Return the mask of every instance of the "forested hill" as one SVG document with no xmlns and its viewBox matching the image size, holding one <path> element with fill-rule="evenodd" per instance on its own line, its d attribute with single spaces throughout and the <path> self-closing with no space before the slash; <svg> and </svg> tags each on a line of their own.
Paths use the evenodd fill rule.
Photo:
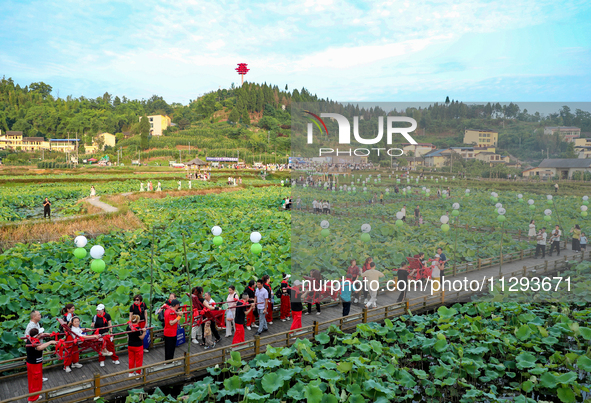
<svg viewBox="0 0 591 403">
<path fill-rule="evenodd" d="M 529 112 L 515 104 L 501 105 L 497 103 L 470 105 L 458 101 L 450 100 L 424 108 L 411 108 L 386 112 L 377 107 L 366 110 L 350 104 L 345 105 L 319 97 L 305 89 L 289 91 L 286 85 L 282 90 L 276 85 L 245 83 L 240 87 L 212 91 L 185 105 L 169 103 L 157 94 L 146 100 L 133 100 L 107 93 L 97 98 L 75 97 L 57 98 L 53 96 L 51 85 L 40 82 L 21 87 L 11 79 L 1 78 L 0 83 L 0 131 L 18 130 L 31 137 L 64 138 L 76 135 L 89 145 L 96 133 L 107 132 L 114 133 L 120 141 L 125 133 L 140 134 L 139 118 L 144 115 L 162 114 L 170 116 L 174 125 L 163 134 L 178 137 L 176 144 L 190 143 L 191 139 L 200 136 L 213 141 L 218 137 L 234 147 L 243 147 L 255 152 L 288 151 L 292 140 L 290 108 L 292 102 L 327 101 L 322 110 L 350 116 L 364 116 L 359 128 L 362 133 L 370 133 L 377 129 L 377 118 L 387 114 L 406 115 L 414 118 L 418 123 L 415 140 L 422 142 L 433 142 L 438 148 L 462 145 L 463 131 L 467 128 L 484 128 L 499 131 L 499 148 L 521 158 L 532 159 L 541 158 L 548 150 L 551 156 L 569 156 L 573 152 L 557 137 L 543 134 L 543 126 L 577 126 L 585 133 L 591 132 L 591 113 L 579 109 L 572 111 L 566 106 L 547 116 Z M 125 140 L 122 145 L 135 143 L 143 149 L 159 147 L 158 143 L 133 139 Z"/>
</svg>

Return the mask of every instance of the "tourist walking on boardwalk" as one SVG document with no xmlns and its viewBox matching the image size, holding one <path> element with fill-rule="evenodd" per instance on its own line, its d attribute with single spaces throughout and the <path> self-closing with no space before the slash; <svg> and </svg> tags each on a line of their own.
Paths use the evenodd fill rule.
<svg viewBox="0 0 591 403">
<path fill-rule="evenodd" d="M 267 313 L 268 301 L 269 297 L 268 292 L 265 288 L 263 279 L 259 279 L 257 282 L 257 288 L 255 292 L 255 302 L 257 307 L 259 319 L 259 326 L 258 330 L 256 334 L 259 335 L 268 330 L 267 323 L 265 317 Z"/>
<path fill-rule="evenodd" d="M 250 303 L 254 303 L 255 301 L 255 295 L 256 289 L 255 282 L 254 280 L 250 280 L 248 285 L 245 290 L 245 292 L 248 296 L 248 300 L 246 300 Z M 246 324 L 246 326 L 247 330 L 251 330 L 251 326 L 256 322 L 254 311 L 256 311 L 253 309 L 247 313 Z"/>
<path fill-rule="evenodd" d="M 340 293 L 342 304 L 342 316 L 348 316 L 350 312 L 351 302 L 351 294 L 352 288 L 351 275 L 347 274 L 344 281 L 341 285 L 341 295 Z"/>
<path fill-rule="evenodd" d="M 132 315 L 130 322 L 126 329 L 128 333 L 128 348 L 129 370 L 132 370 L 143 366 L 143 361 L 144 351 L 143 347 L 144 343 L 144 339 L 146 335 L 145 320 L 142 322 L 139 315 Z M 129 377 L 141 374 L 141 370 L 129 372 Z M 143 322 L 144 326 L 140 325 Z"/>
<path fill-rule="evenodd" d="M 293 320 L 291 325 L 290 330 L 294 330 L 298 329 L 302 327 L 302 323 L 301 321 L 303 308 L 302 299 L 301 281 L 297 280 L 293 283 L 293 288 L 289 289 L 291 308 L 291 312 Z"/>
<path fill-rule="evenodd" d="M 48 198 L 46 197 L 43 203 L 44 209 L 44 218 L 49 217 L 50 220 L 51 216 L 51 204 Z"/>
<path fill-rule="evenodd" d="M 360 273 L 360 268 L 356 265 L 356 261 L 357 260 L 353 259 L 350 262 L 350 266 L 348 267 L 346 275 L 350 277 L 351 278 L 351 282 L 355 282 L 359 277 Z M 359 292 L 355 292 L 354 303 L 358 303 Z"/>
<path fill-rule="evenodd" d="M 96 314 L 93 318 L 92 323 L 92 329 L 98 329 L 99 335 L 101 335 L 105 341 L 105 350 L 112 354 L 99 354 L 99 362 L 101 367 L 104 367 L 105 356 L 110 356 L 115 365 L 119 365 L 120 362 L 115 352 L 115 348 L 112 335 L 112 325 L 111 316 L 105 312 L 105 307 L 102 303 L 96 306 Z"/>
<path fill-rule="evenodd" d="M 234 317 L 235 330 L 234 337 L 231 344 L 237 344 L 245 341 L 245 336 L 244 327 L 246 316 L 250 315 L 254 308 L 255 304 L 248 302 L 249 295 L 245 292 L 242 297 L 242 300 L 237 301 L 235 305 L 235 319 Z"/>
<path fill-rule="evenodd" d="M 39 329 L 35 328 L 31 330 L 26 343 L 26 361 L 28 384 L 28 393 L 34 393 L 42 390 L 42 383 L 48 379 L 43 377 L 42 371 L 43 363 L 43 350 L 52 345 L 57 344 L 57 341 L 53 340 L 42 344 L 37 337 L 39 333 Z M 38 400 L 42 397 L 39 395 L 35 395 L 28 398 L 28 402 L 33 402 Z"/>
<path fill-rule="evenodd" d="M 580 243 L 580 239 L 582 231 L 581 230 L 578 224 L 576 224 L 569 232 L 573 233 L 572 240 L 572 250 L 576 253 L 580 252 L 581 250 Z"/>
<path fill-rule="evenodd" d="M 181 316 L 177 312 L 180 306 L 180 302 L 175 299 L 170 302 L 170 305 L 166 305 L 164 316 L 165 321 L 164 328 L 164 334 L 163 332 L 165 347 L 165 360 L 170 360 L 174 358 L 174 353 L 176 348 L 178 324 L 181 318 Z"/>
<path fill-rule="evenodd" d="M 226 337 L 230 337 L 233 335 L 234 323 L 236 311 L 236 305 L 235 301 L 238 299 L 238 295 L 235 291 L 235 286 L 231 284 L 228 288 L 228 294 L 226 302 L 227 303 L 227 307 L 225 311 Z"/>
<path fill-rule="evenodd" d="M 528 241 L 531 241 L 531 237 L 535 237 L 536 235 L 535 221 L 532 219 L 530 222 L 529 226 L 528 237 Z"/>
<path fill-rule="evenodd" d="M 267 291 L 269 296 L 268 297 L 268 306 L 267 310 L 266 319 L 267 324 L 273 324 L 273 314 L 274 300 L 274 296 L 270 282 L 270 276 L 265 274 L 262 278 L 264 281 L 264 287 Z"/>
<path fill-rule="evenodd" d="M 289 286 L 288 280 L 292 276 L 288 274 L 284 274 L 284 276 L 280 286 L 279 293 L 278 297 L 280 298 L 280 320 L 284 322 L 291 318 L 290 309 L 290 303 L 288 290 Z"/>
<path fill-rule="evenodd" d="M 406 297 L 408 289 L 408 279 L 409 275 L 408 268 L 408 264 L 405 260 L 400 267 L 397 272 L 397 281 L 396 288 L 400 290 L 401 292 L 396 302 L 402 302 Z"/>
<path fill-rule="evenodd" d="M 562 234 L 560 228 L 559 230 L 559 225 L 555 225 L 555 229 L 552 231 L 550 241 L 551 245 L 550 246 L 549 255 L 551 258 L 554 249 L 556 249 L 556 253 L 558 257 L 560 254 L 560 242 L 561 236 Z"/>
<path fill-rule="evenodd" d="M 383 273 L 375 269 L 375 263 L 372 261 L 370 265 L 370 270 L 364 272 L 362 275 L 363 278 L 367 278 L 367 286 L 369 290 L 370 300 L 366 304 L 366 308 L 377 308 L 377 295 L 379 287 L 379 279 L 385 275 Z"/>
<path fill-rule="evenodd" d="M 146 327 L 146 319 L 147 305 L 143 301 L 143 297 L 139 294 L 134 296 L 133 303 L 130 307 L 129 312 L 129 320 L 130 322 L 135 314 L 140 318 L 140 320 L 137 327 L 141 329 Z M 144 349 L 144 352 L 148 352 L 148 349 Z"/>
<path fill-rule="evenodd" d="M 545 256 L 545 251 L 547 235 L 545 226 L 543 227 L 541 231 L 538 233 L 537 237 L 537 241 L 536 250 L 534 258 L 537 259 L 540 250 L 542 253 L 542 258 L 546 257 Z"/>
</svg>

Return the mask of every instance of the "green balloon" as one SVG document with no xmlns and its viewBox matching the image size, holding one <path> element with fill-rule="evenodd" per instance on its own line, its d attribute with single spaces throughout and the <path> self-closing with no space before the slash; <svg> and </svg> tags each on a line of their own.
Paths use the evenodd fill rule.
<svg viewBox="0 0 591 403">
<path fill-rule="evenodd" d="M 322 229 L 320 235 L 324 238 L 326 238 L 330 233 L 329 229 Z"/>
<path fill-rule="evenodd" d="M 281 182 L 281 186 L 284 186 L 284 184 L 285 183 Z"/>
<path fill-rule="evenodd" d="M 262 247 L 259 243 L 255 243 L 251 245 L 251 252 L 256 255 L 260 254 L 262 251 Z"/>
<path fill-rule="evenodd" d="M 497 201 L 498 203 L 498 198 L 497 197 L 493 197 L 492 201 L 496 203 Z"/>
<path fill-rule="evenodd" d="M 95 272 L 96 273 L 102 273 L 105 269 L 105 262 L 101 259 L 94 259 L 91 263 L 91 270 Z"/>
<path fill-rule="evenodd" d="M 370 233 L 362 233 L 360 239 L 365 242 L 367 243 L 370 242 L 371 238 L 369 234 Z"/>
<path fill-rule="evenodd" d="M 506 221 L 506 217 L 503 215 L 499 215 L 498 214 L 497 219 L 499 222 L 503 222 Z"/>
<path fill-rule="evenodd" d="M 523 198 L 519 198 L 518 201 L 519 203 L 523 203 L 524 201 L 524 199 Z"/>
<path fill-rule="evenodd" d="M 448 232 L 450 229 L 450 228 L 449 224 L 442 224 L 441 226 L 441 230 L 444 232 Z"/>
<path fill-rule="evenodd" d="M 589 203 L 590 202 L 586 200 L 581 203 L 584 205 L 588 205 Z"/>
<path fill-rule="evenodd" d="M 545 217 L 544 215 L 544 220 L 547 221 L 551 221 L 552 219 L 550 215 L 546 215 Z"/>
<path fill-rule="evenodd" d="M 367 191 L 363 191 L 364 194 L 367 194 Z"/>
<path fill-rule="evenodd" d="M 351 194 L 351 191 L 348 191 L 348 194 Z"/>
<path fill-rule="evenodd" d="M 532 211 L 533 210 L 535 209 L 535 205 L 531 204 L 533 205 L 529 205 L 529 207 Z"/>
<path fill-rule="evenodd" d="M 453 210 L 451 214 L 453 215 L 451 216 L 459 216 L 460 212 L 459 214 L 459 210 Z"/>
<path fill-rule="evenodd" d="M 215 236 L 213 239 L 213 243 L 215 246 L 219 246 L 222 245 L 223 241 L 223 238 L 220 236 Z"/>
<path fill-rule="evenodd" d="M 490 196 L 490 200 L 493 201 L 495 201 L 495 197 L 494 196 Z"/>
<path fill-rule="evenodd" d="M 79 259 L 82 259 L 86 257 L 87 253 L 87 251 L 83 248 L 76 248 L 74 251 L 74 256 Z"/>
<path fill-rule="evenodd" d="M 404 223 L 402 220 L 398 219 L 397 221 L 396 219 L 395 225 L 399 227 L 401 227 L 405 224 Z"/>
<path fill-rule="evenodd" d="M 442 196 L 443 198 L 447 198 L 449 196 L 447 194 L 443 194 Z"/>
<path fill-rule="evenodd" d="M 586 217 L 588 213 L 587 211 L 582 211 L 581 214 L 582 217 Z"/>
<path fill-rule="evenodd" d="M 547 200 L 547 204 L 552 205 L 553 203 L 553 201 L 551 200 Z"/>
</svg>

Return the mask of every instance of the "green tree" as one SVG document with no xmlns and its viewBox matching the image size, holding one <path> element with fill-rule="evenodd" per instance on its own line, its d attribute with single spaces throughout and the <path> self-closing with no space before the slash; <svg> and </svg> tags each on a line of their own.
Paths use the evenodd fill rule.
<svg viewBox="0 0 591 403">
<path fill-rule="evenodd" d="M 236 123 L 239 122 L 240 118 L 240 114 L 237 107 L 234 107 L 230 113 L 228 119 L 228 121 L 232 123 Z"/>
<path fill-rule="evenodd" d="M 138 128 L 140 136 L 141 136 L 140 143 L 140 148 L 144 150 L 148 148 L 149 146 L 149 140 L 150 124 L 146 114 L 144 113 L 142 117 Z"/>
<path fill-rule="evenodd" d="M 250 125 L 250 117 L 247 109 L 244 106 L 244 108 L 241 115 L 242 121 L 244 124 L 249 125 Z"/>
<path fill-rule="evenodd" d="M 182 118 L 178 123 L 179 128 L 182 130 L 186 129 L 190 124 L 189 120 L 185 118 Z"/>
<path fill-rule="evenodd" d="M 34 83 L 30 84 L 29 89 L 33 92 L 39 93 L 41 94 L 43 99 L 45 99 L 51 94 L 52 90 L 52 86 L 49 85 L 42 82 L 37 82 L 39 83 Z"/>
</svg>

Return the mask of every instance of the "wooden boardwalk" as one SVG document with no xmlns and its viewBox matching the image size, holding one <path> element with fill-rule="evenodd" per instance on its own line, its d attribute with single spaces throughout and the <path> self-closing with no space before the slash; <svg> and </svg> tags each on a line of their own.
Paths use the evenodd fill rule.
<svg viewBox="0 0 591 403">
<path fill-rule="evenodd" d="M 42 389 L 49 391 L 41 396 L 59 403 L 83 401 L 91 401 L 96 395 L 111 398 L 125 395 L 129 389 L 154 387 L 188 380 L 204 373 L 205 368 L 224 362 L 232 350 L 240 350 L 243 358 L 253 356 L 258 352 L 264 352 L 267 345 L 279 346 L 293 344 L 295 339 L 288 333 L 292 321 L 281 322 L 277 317 L 261 337 L 255 337 L 255 327 L 250 331 L 246 330 L 246 343 L 230 348 L 232 338 L 224 338 L 225 332 L 220 329 L 221 343 L 213 350 L 206 350 L 195 344 L 190 345 L 191 356 L 188 355 L 188 342 L 177 348 L 174 361 L 165 366 L 163 346 L 157 346 L 144 355 L 144 374 L 136 378 L 129 378 L 127 354 L 125 349 L 119 353 L 120 365 L 115 365 L 108 357 L 104 367 L 100 367 L 96 357 L 91 357 L 81 361 L 83 368 L 67 373 L 59 366 L 44 370 L 44 377 L 49 378 Z M 302 316 L 302 330 L 297 333 L 295 337 L 312 337 L 320 331 L 326 330 L 331 324 L 351 329 L 359 323 L 373 321 L 381 321 L 386 317 L 394 317 L 404 313 L 405 304 L 395 305 L 400 292 L 386 292 L 379 292 L 377 309 L 364 310 L 362 305 L 352 305 L 350 316 L 343 318 L 340 304 L 334 304 L 322 307 L 322 313 L 317 316 L 314 306 L 311 314 Z M 533 269 L 537 269 L 536 275 L 541 275 L 541 267 L 551 271 L 555 268 L 562 268 L 567 258 L 585 259 L 585 254 L 574 254 L 569 250 L 564 250 L 559 257 L 548 258 L 544 260 L 530 258 L 502 264 L 503 275 L 521 276 L 531 274 Z M 413 301 L 409 309 L 416 311 L 426 308 L 433 309 L 443 303 L 452 303 L 469 297 L 473 292 L 446 293 L 445 298 L 440 294 L 431 297 L 430 292 L 408 292 L 407 299 Z M 28 393 L 26 372 L 12 376 L 0 378 L 0 402 L 13 401 L 26 402 L 25 398 L 15 399 Z M 493 266 L 466 273 L 459 273 L 454 277 L 449 275 L 445 278 L 476 280 L 482 281 L 483 277 L 499 277 L 499 266 Z"/>
</svg>

